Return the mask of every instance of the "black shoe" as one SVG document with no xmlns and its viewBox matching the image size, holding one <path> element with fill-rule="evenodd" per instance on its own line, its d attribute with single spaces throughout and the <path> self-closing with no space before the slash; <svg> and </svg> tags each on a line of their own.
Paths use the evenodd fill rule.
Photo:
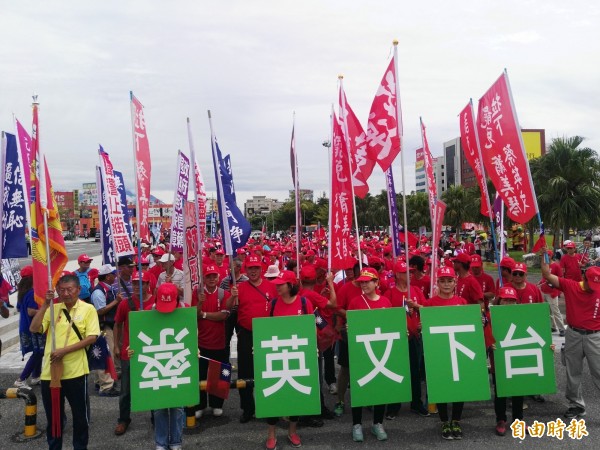
<svg viewBox="0 0 600 450">
<path fill-rule="evenodd" d="M 586 412 L 584 408 L 578 407 L 571 407 L 564 413 L 564 417 L 568 419 L 574 418 L 578 418 L 582 417 L 586 415 Z"/>
<path fill-rule="evenodd" d="M 561 337 L 565 337 L 565 330 L 560 330 L 559 332 L 559 336 Z"/>
<path fill-rule="evenodd" d="M 5 303 L 8 308 L 13 308 L 15 307 L 11 304 L 7 302 Z"/>
<path fill-rule="evenodd" d="M 323 407 L 321 413 L 321 418 L 328 420 L 331 420 L 335 418 L 335 416 L 332 411 L 325 407 Z"/>
<path fill-rule="evenodd" d="M 322 427 L 324 424 L 323 420 L 320 419 L 314 416 L 304 416 L 299 418 L 299 424 L 306 426 L 317 428 Z"/>
<path fill-rule="evenodd" d="M 545 402 L 545 398 L 543 396 L 539 395 L 536 395 L 532 396 L 532 398 L 533 400 L 540 403 L 544 403 Z"/>
<path fill-rule="evenodd" d="M 119 391 L 113 387 L 111 389 L 104 391 L 99 392 L 99 396 L 102 397 L 116 397 L 120 396 L 120 391 Z"/>
<path fill-rule="evenodd" d="M 430 415 L 429 411 L 423 406 L 416 408 L 412 408 L 411 406 L 411 412 L 415 413 L 423 417 L 429 417 Z"/>
<path fill-rule="evenodd" d="M 554 333 L 558 331 L 556 328 L 551 328 L 551 332 Z"/>
<path fill-rule="evenodd" d="M 247 423 L 253 419 L 254 418 L 254 414 L 243 412 L 243 414 L 241 415 L 239 420 L 241 424 Z"/>
</svg>

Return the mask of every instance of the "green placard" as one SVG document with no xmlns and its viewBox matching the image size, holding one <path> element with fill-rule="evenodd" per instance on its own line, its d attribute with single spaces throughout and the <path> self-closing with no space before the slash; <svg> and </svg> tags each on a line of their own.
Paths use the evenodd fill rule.
<svg viewBox="0 0 600 450">
<path fill-rule="evenodd" d="M 166 315 L 155 310 L 129 312 L 130 347 L 135 352 L 130 361 L 131 411 L 141 411 L 193 405 L 199 403 L 199 377 L 196 308 L 179 308 Z"/>
<path fill-rule="evenodd" d="M 259 318 L 253 319 L 253 341 L 255 386 L 256 418 L 271 417 L 313 415 L 320 414 L 321 408 L 320 401 L 315 319 L 313 314 L 308 315 Z"/>
<path fill-rule="evenodd" d="M 483 334 L 482 315 L 479 305 L 467 305 L 463 306 L 433 307 L 421 307 L 421 317 L 427 385 L 428 401 L 434 403 L 442 403 L 466 401 L 477 401 L 490 399 L 490 393 L 486 354 Z"/>
<path fill-rule="evenodd" d="M 492 330 L 496 341 L 495 346 L 494 356 L 497 391 L 499 397 L 550 394 L 556 393 L 556 385 L 554 365 L 554 355 L 550 347 L 552 342 L 549 305 L 545 303 L 529 304 L 494 306 L 491 309 Z"/>
<path fill-rule="evenodd" d="M 406 310 L 402 308 L 391 308 L 387 309 L 361 310 L 347 311 L 348 331 L 348 342 L 350 363 L 351 401 L 352 407 L 406 402 L 412 399 L 406 318 Z"/>
</svg>

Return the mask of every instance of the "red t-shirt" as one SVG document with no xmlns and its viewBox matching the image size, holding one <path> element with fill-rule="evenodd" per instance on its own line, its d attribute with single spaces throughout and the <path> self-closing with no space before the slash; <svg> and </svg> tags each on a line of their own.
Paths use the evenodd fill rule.
<svg viewBox="0 0 600 450">
<path fill-rule="evenodd" d="M 569 326 L 582 329 L 591 330 L 600 330 L 600 292 L 596 291 L 588 292 L 584 290 L 580 283 L 564 278 L 560 278 L 560 284 L 559 288 L 564 293 L 566 309 L 566 320 Z"/>
<path fill-rule="evenodd" d="M 480 285 L 484 294 L 490 292 L 495 293 L 495 283 L 493 277 L 487 274 L 482 272 L 480 276 L 473 275 L 473 276 Z"/>
<path fill-rule="evenodd" d="M 343 309 L 347 310 L 350 302 L 353 298 L 362 295 L 362 290 L 360 286 L 356 286 L 352 281 L 341 286 L 337 292 L 337 306 L 339 309 Z"/>
<path fill-rule="evenodd" d="M 517 294 L 517 303 L 520 304 L 539 303 L 543 303 L 543 298 L 541 292 L 535 284 L 527 282 L 524 288 L 520 289 L 513 285 Z"/>
<path fill-rule="evenodd" d="M 577 282 L 582 281 L 581 270 L 579 263 L 579 258 L 577 254 L 575 254 L 572 256 L 566 254 L 561 257 L 560 263 L 560 267 L 564 270 L 563 274 L 564 278 L 573 280 Z"/>
<path fill-rule="evenodd" d="M 205 349 L 214 350 L 220 350 L 224 349 L 226 345 L 225 326 L 225 321 L 216 321 L 205 319 L 198 317 L 198 346 Z M 202 311 L 207 313 L 218 312 L 228 309 L 225 306 L 227 301 L 231 296 L 230 291 L 224 291 L 223 299 L 219 302 L 218 297 L 218 288 L 215 292 L 209 293 L 205 288 L 205 300 L 202 306 Z"/>
<path fill-rule="evenodd" d="M 8 301 L 9 299 L 9 293 L 12 288 L 12 286 L 4 279 L 2 279 L 2 283 L 0 285 L 0 301 Z"/>
<path fill-rule="evenodd" d="M 483 292 L 481 287 L 479 283 L 472 274 L 469 273 L 466 277 L 457 277 L 456 291 L 456 295 L 463 298 L 470 304 L 478 304 L 483 298 Z"/>
<path fill-rule="evenodd" d="M 306 297 L 313 304 L 315 308 L 318 308 L 323 311 L 327 309 L 328 299 L 313 290 L 306 289 L 302 288 L 297 295 Z"/>
<path fill-rule="evenodd" d="M 449 299 L 442 298 L 438 295 L 433 297 L 426 302 L 425 306 L 431 307 L 442 306 L 453 306 L 466 305 L 469 303 L 463 298 L 455 295 Z"/>
<path fill-rule="evenodd" d="M 252 319 L 259 317 L 269 317 L 270 302 L 278 296 L 274 284 L 266 280 L 262 279 L 260 285 L 256 286 L 252 285 L 250 281 L 246 281 L 238 284 L 238 297 L 239 301 L 238 312 L 238 324 L 248 330 L 252 330 Z"/>
<path fill-rule="evenodd" d="M 560 296 L 561 291 L 558 289 L 549 285 L 548 281 L 542 278 L 540 284 L 540 288 L 543 293 L 548 294 L 553 298 Z M 550 271 L 552 275 L 555 275 L 560 278 L 562 275 L 562 270 L 558 262 L 555 261 L 550 264 Z"/>
<path fill-rule="evenodd" d="M 354 297 L 350 302 L 346 310 L 367 310 L 372 309 L 391 308 L 392 304 L 388 298 L 384 296 L 380 296 L 378 300 L 374 301 L 369 299 L 364 295 L 362 293 L 361 295 Z"/>
<path fill-rule="evenodd" d="M 278 297 L 275 303 L 273 310 L 273 317 L 278 316 L 294 316 L 306 314 L 314 314 L 314 307 L 310 300 L 305 296 L 304 296 L 306 303 L 306 312 L 304 312 L 302 306 L 301 295 L 296 295 L 296 297 L 292 303 L 286 304 L 282 299 Z"/>
<path fill-rule="evenodd" d="M 419 334 L 418 328 L 421 324 L 419 311 L 411 308 L 407 313 L 407 328 L 409 333 L 409 337 L 418 336 Z M 404 308 L 407 291 L 401 291 L 395 287 L 389 290 L 383 295 L 390 300 L 392 307 L 397 307 Z M 427 301 L 420 289 L 411 285 L 411 299 L 420 305 L 424 305 Z"/>
<path fill-rule="evenodd" d="M 157 264 L 150 268 L 148 271 L 149 272 L 153 275 L 157 281 L 159 276 L 164 270 L 162 264 L 158 263 Z"/>
<path fill-rule="evenodd" d="M 123 299 L 118 305 L 115 317 L 115 323 L 119 323 L 123 324 L 122 331 L 122 341 L 120 357 L 121 360 L 129 360 L 127 353 L 127 347 L 129 347 L 129 324 L 128 315 L 131 310 L 129 306 L 129 302 L 127 299 Z M 154 298 L 151 297 L 144 302 L 144 310 L 151 310 L 154 304 Z M 137 311 L 139 310 L 140 304 L 139 299 L 133 296 L 132 299 Z"/>
<path fill-rule="evenodd" d="M 418 279 L 413 275 L 410 280 L 411 287 L 412 286 L 418 287 L 421 290 L 425 297 L 425 298 L 429 298 L 430 294 L 431 283 L 431 279 L 429 275 L 424 275 Z"/>
</svg>

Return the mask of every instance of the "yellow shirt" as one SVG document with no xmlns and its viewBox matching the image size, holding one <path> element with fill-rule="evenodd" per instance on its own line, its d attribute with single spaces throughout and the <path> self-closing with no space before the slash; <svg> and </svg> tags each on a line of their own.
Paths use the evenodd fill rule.
<svg viewBox="0 0 600 450">
<path fill-rule="evenodd" d="M 86 303 L 78 299 L 69 313 L 73 320 L 73 324 L 76 325 L 83 339 L 91 335 L 98 336 L 100 333 L 98 316 L 94 306 Z M 64 313 L 66 307 L 61 303 L 53 304 L 55 319 L 55 324 L 56 348 L 63 348 L 69 345 L 76 344 L 80 340 L 73 328 L 69 323 Z M 68 353 L 63 359 L 63 374 L 61 379 L 70 379 L 82 376 L 89 373 L 86 350 L 84 348 L 77 351 Z M 51 346 L 52 340 L 50 334 L 48 334 L 44 354 L 41 378 L 43 380 L 50 380 L 50 362 Z M 48 308 L 45 313 L 43 318 L 42 325 L 43 332 L 46 332 L 50 326 L 50 309 Z M 65 345 L 67 339 L 68 333 L 68 340 Z"/>
</svg>

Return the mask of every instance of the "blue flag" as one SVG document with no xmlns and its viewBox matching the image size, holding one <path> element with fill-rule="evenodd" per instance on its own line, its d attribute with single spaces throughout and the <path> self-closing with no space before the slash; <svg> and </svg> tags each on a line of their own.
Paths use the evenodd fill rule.
<svg viewBox="0 0 600 450">
<path fill-rule="evenodd" d="M 231 160 L 230 155 L 226 155 L 224 158 L 224 163 L 226 171 L 230 180 L 227 180 L 232 182 L 226 188 L 224 184 L 224 189 L 229 189 L 233 197 L 233 201 L 237 204 L 237 198 L 236 200 L 235 190 L 233 182 L 233 177 Z M 225 179 L 224 182 L 226 181 Z"/>
<path fill-rule="evenodd" d="M 213 137 L 213 158 L 215 177 L 217 188 L 217 192 L 219 215 L 221 219 L 221 234 L 227 255 L 234 255 L 237 249 L 243 247 L 248 241 L 251 231 L 251 226 L 235 202 L 235 193 L 233 187 L 233 180 L 228 172 L 220 151 L 216 138 Z"/>
<path fill-rule="evenodd" d="M 2 241 L 1 257 L 4 259 L 11 258 L 23 258 L 28 257 L 27 242 L 26 243 L 25 231 L 27 220 L 27 215 L 24 185 L 23 172 L 19 159 L 16 139 L 14 135 L 5 132 L 5 140 L 2 141 L 6 148 L 4 163 L 3 198 L 2 209 L 2 229 L 0 234 Z"/>
<path fill-rule="evenodd" d="M 101 201 L 100 234 L 101 238 L 102 256 L 103 264 L 109 264 L 116 266 L 117 261 L 114 256 L 114 251 L 112 239 L 112 232 L 109 219 L 106 197 L 103 187 L 101 171 L 100 167 L 97 167 L 97 185 L 99 190 L 98 194 Z M 125 224 L 125 228 L 130 239 L 132 235 L 132 231 L 127 206 L 126 190 L 124 184 L 122 172 L 114 171 L 114 176 L 118 191 Z"/>
<path fill-rule="evenodd" d="M 393 247 L 393 256 L 396 257 L 400 255 L 401 251 L 401 245 L 398 238 L 399 232 L 399 224 L 396 203 L 396 196 L 393 175 L 392 171 L 391 167 L 385 172 L 389 207 L 390 224 L 392 228 L 391 234 Z"/>
</svg>

